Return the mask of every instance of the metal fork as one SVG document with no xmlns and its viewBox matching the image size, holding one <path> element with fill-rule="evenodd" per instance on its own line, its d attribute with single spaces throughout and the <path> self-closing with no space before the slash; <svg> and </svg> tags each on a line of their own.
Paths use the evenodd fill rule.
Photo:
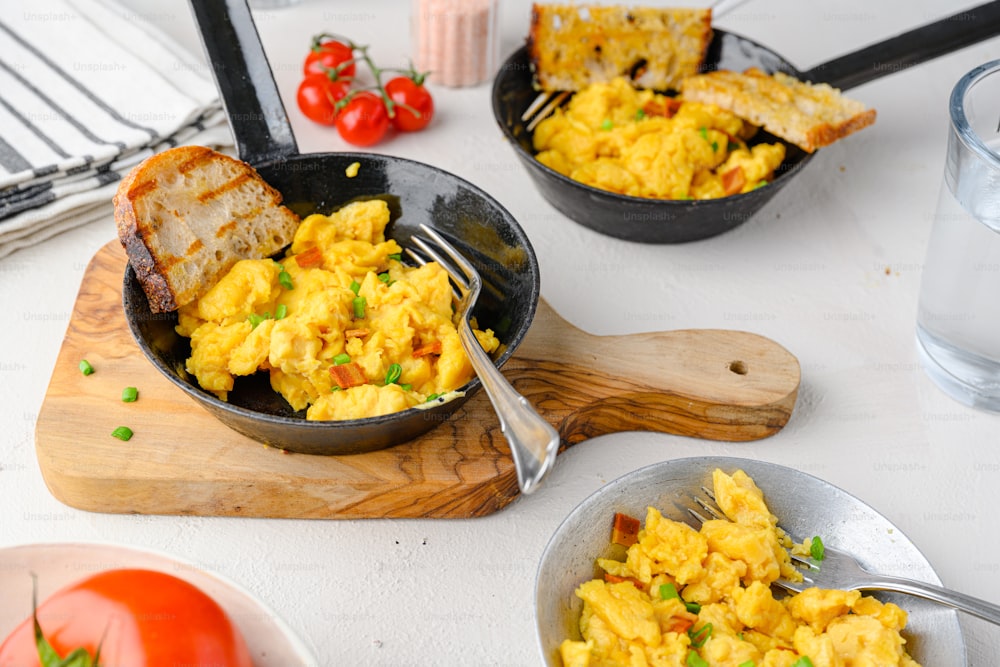
<svg viewBox="0 0 1000 667">
<path fill-rule="evenodd" d="M 482 287 L 482 281 L 477 270 L 455 247 L 440 234 L 425 224 L 419 226 L 426 237 L 414 236 L 410 240 L 425 255 L 442 266 L 458 289 L 459 334 L 462 345 L 488 396 L 499 419 L 501 428 L 510 446 L 521 494 L 529 494 L 536 490 L 554 464 L 560 443 L 560 437 L 556 429 L 537 412 L 524 396 L 518 393 L 500 372 L 481 346 L 472 329 L 469 319 Z M 410 248 L 406 253 L 420 265 L 428 261 Z M 449 262 L 436 250 L 435 246 L 448 257 Z"/>
<path fill-rule="evenodd" d="M 824 544 L 824 551 L 822 561 L 791 554 L 792 559 L 802 571 L 803 582 L 795 582 L 782 578 L 775 581 L 774 585 L 796 594 L 810 587 L 829 589 L 868 591 L 886 591 L 908 594 L 927 599 L 965 612 L 1000 626 L 1000 606 L 962 593 L 924 582 L 890 575 L 874 574 L 864 569 L 852 555 Z M 699 497 L 692 497 L 700 510 L 688 507 L 687 512 L 700 523 L 708 520 L 701 512 L 705 512 L 713 518 L 726 518 L 721 510 L 715 505 Z M 702 486 L 701 491 L 714 501 L 714 496 L 708 488 Z"/>
</svg>

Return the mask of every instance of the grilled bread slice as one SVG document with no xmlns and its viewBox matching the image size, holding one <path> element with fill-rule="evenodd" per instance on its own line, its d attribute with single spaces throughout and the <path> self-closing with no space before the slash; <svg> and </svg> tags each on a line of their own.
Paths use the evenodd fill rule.
<svg viewBox="0 0 1000 667">
<path fill-rule="evenodd" d="M 683 78 L 699 73 L 712 37 L 710 9 L 627 7 L 618 5 L 534 4 L 528 42 L 528 50 L 538 86 L 544 91 L 577 91 L 592 83 L 605 83 L 619 76 L 627 77 L 638 87 L 664 91 L 676 89 Z"/>
<path fill-rule="evenodd" d="M 200 297 L 240 259 L 269 257 L 290 243 L 300 222 L 298 216 L 281 204 L 281 195 L 269 185 L 246 163 L 202 146 L 182 146 L 156 154 L 136 166 L 120 184 L 113 199 L 118 235 L 149 301 L 151 312 L 159 313 L 172 311 Z"/>
<path fill-rule="evenodd" d="M 722 70 L 705 73 L 687 78 L 681 83 L 681 95 L 684 100 L 714 104 L 737 115 L 810 153 L 874 123 L 877 111 L 868 108 L 861 102 L 844 97 L 839 90 L 823 83 L 807 83 L 779 71 L 770 76 L 755 67 L 742 73 Z"/>
</svg>

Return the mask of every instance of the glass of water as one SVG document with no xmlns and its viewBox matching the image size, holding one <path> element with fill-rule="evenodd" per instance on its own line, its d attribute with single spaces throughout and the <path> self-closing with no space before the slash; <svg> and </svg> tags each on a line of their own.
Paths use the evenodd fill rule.
<svg viewBox="0 0 1000 667">
<path fill-rule="evenodd" d="M 944 174 L 922 274 L 916 329 L 919 355 L 926 373 L 948 394 L 966 405 L 1000 412 L 1000 59 L 974 68 L 955 85 L 949 101 L 950 122 Z"/>
</svg>

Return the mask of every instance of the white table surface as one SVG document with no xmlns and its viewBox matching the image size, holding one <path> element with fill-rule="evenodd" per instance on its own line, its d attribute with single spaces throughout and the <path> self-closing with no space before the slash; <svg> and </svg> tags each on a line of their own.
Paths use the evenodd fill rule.
<svg viewBox="0 0 1000 667">
<path fill-rule="evenodd" d="M 853 89 L 850 94 L 879 110 L 876 125 L 824 150 L 754 218 L 731 233 L 702 242 L 672 246 L 638 245 L 601 236 L 568 220 L 543 200 L 494 125 L 487 85 L 461 90 L 432 87 L 438 111 L 431 129 L 377 145 L 373 150 L 413 158 L 453 171 L 487 190 L 513 213 L 529 236 L 541 265 L 543 297 L 564 317 L 593 334 L 613 334 L 684 328 L 741 328 L 772 337 L 801 360 L 802 386 L 792 419 L 778 435 L 754 443 L 718 443 L 658 434 L 622 433 L 577 445 L 563 455 L 542 490 L 489 517 L 472 520 L 278 520 L 93 514 L 66 507 L 49 494 L 40 475 L 33 447 L 35 422 L 87 261 L 115 235 L 112 217 L 0 259 L 0 299 L 6 324 L 0 334 L 0 546 L 53 541 L 101 541 L 159 550 L 239 582 L 273 608 L 314 650 L 319 665 L 538 665 L 533 619 L 534 572 L 546 541 L 572 507 L 609 480 L 657 460 L 704 454 L 751 457 L 799 468 L 853 493 L 888 517 L 921 548 L 947 586 L 1000 603 L 1000 535 L 995 512 L 1000 503 L 1000 416 L 968 409 L 943 395 L 920 370 L 914 348 L 914 317 L 924 252 L 941 176 L 946 136 L 946 101 L 953 83 L 971 67 L 1000 56 L 1000 40 L 993 39 Z M 717 25 L 768 44 L 802 69 L 972 5 L 954 0 L 840 1 L 834 4 L 783 0 L 751 0 L 716 20 Z M 293 8 L 258 13 L 258 25 L 302 152 L 348 150 L 333 131 L 308 123 L 293 105 L 299 66 L 312 33 L 335 31 L 367 44 L 380 64 L 403 64 L 410 54 L 406 1 L 305 0 Z M 153 19 L 204 60 L 186 3 L 128 0 L 137 14 Z M 1000 651 L 1000 630 L 979 622 L 966 623 L 971 664 L 993 664 Z M 502 53 L 509 54 L 524 41 L 531 5 L 525 0 L 504 0 Z"/>
</svg>

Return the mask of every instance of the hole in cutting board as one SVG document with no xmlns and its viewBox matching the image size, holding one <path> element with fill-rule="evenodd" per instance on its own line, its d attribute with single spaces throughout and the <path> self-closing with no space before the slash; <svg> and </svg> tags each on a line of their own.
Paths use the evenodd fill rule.
<svg viewBox="0 0 1000 667">
<path fill-rule="evenodd" d="M 743 361 L 738 360 L 730 362 L 729 366 L 729 370 L 734 373 L 740 375 L 746 375 L 748 371 L 747 365 Z"/>
</svg>

